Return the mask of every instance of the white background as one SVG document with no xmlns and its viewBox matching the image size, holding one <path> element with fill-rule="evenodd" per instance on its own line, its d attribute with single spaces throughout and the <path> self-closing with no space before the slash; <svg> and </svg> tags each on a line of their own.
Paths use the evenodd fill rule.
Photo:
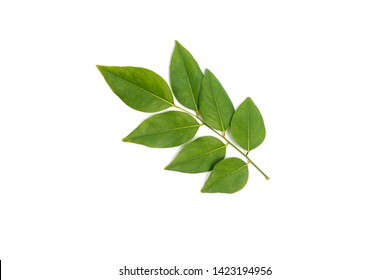
<svg viewBox="0 0 390 280">
<path fill-rule="evenodd" d="M 39 1 L 1 1 L 0 10 L 0 257 L 3 261 L 3 279 L 121 279 L 117 270 L 123 266 L 164 267 L 178 266 L 210 269 L 214 266 L 271 266 L 274 272 L 270 279 L 390 279 L 389 205 L 390 191 L 389 75 L 390 71 L 390 10 L 388 1 L 105 1 Z M 153 149 L 120 141 L 148 115 L 128 108 L 109 89 L 95 65 L 126 65 L 146 67 L 168 79 L 168 67 L 175 38 L 191 51 L 202 67 L 211 69 L 222 83 L 236 106 L 250 95 L 262 112 L 267 130 L 266 141 L 251 156 L 271 178 L 268 182 L 252 167 L 249 182 L 243 190 L 233 195 L 201 194 L 200 189 L 206 178 L 205 174 L 192 175 L 163 171 L 178 149 Z M 248 279 L 243 276 L 225 279 Z"/>
</svg>

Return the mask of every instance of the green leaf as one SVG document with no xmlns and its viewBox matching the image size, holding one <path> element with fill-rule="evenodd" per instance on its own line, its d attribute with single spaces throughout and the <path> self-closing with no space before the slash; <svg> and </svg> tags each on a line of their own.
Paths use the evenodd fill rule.
<svg viewBox="0 0 390 280">
<path fill-rule="evenodd" d="M 144 145 L 149 147 L 162 148 L 173 147 L 181 145 L 192 139 L 195 135 L 200 125 L 195 119 L 186 113 L 174 111 L 170 111 L 164 113 L 158 114 L 151 117 L 142 122 L 136 129 L 123 139 L 124 142 L 130 142 Z"/>
<path fill-rule="evenodd" d="M 206 193 L 232 193 L 236 192 L 240 190 L 244 187 L 247 182 L 248 178 L 248 167 L 246 163 L 242 160 L 238 158 L 228 158 L 223 160 L 216 164 L 213 170 L 201 191 L 201 192 Z"/>
<path fill-rule="evenodd" d="M 165 169 L 168 170 L 177 171 L 187 173 L 199 173 L 208 171 L 212 170 L 215 164 L 224 159 L 226 152 L 226 145 L 218 139 L 214 137 L 210 136 L 205 136 L 197 139 L 190 143 L 185 145 L 175 158 Z"/>
<path fill-rule="evenodd" d="M 175 47 L 172 55 L 170 67 L 170 81 L 173 92 L 178 101 L 184 106 L 197 112 L 198 110 L 198 104 L 199 92 L 201 87 L 201 83 L 203 78 L 203 74 L 198 64 L 194 58 L 189 51 L 182 46 L 179 42 L 175 41 Z"/>
<path fill-rule="evenodd" d="M 168 85 L 163 78 L 154 72 L 145 68 L 133 67 L 101 66 L 99 64 L 97 67 L 114 93 L 127 105 L 136 110 L 147 112 L 157 112 L 163 110 L 172 106 L 174 102 L 172 93 Z"/>
<path fill-rule="evenodd" d="M 202 84 L 201 90 L 199 98 L 199 107 L 201 115 L 204 121 L 210 126 L 215 129 L 225 132 L 230 125 L 231 119 L 234 113 L 234 107 L 229 97 L 221 84 L 217 79 L 212 72 L 206 69 Z"/>
<path fill-rule="evenodd" d="M 234 140 L 243 148 L 248 151 L 249 151 L 257 147 L 264 141 L 266 134 L 264 123 L 263 119 L 259 110 L 252 100 L 252 99 L 248 97 L 244 101 L 237 109 L 233 116 L 230 129 L 231 134 Z"/>
</svg>

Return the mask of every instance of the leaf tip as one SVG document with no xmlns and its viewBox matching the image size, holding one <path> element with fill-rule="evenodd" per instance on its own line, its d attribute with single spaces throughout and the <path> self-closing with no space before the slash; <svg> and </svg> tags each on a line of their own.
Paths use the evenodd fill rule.
<svg viewBox="0 0 390 280">
<path fill-rule="evenodd" d="M 208 76 L 212 78 L 215 78 L 216 80 L 216 78 L 212 71 L 209 70 L 211 69 L 206 68 L 204 72 L 204 76 Z"/>
<path fill-rule="evenodd" d="M 99 72 L 103 74 L 104 69 L 105 71 L 105 66 L 101 65 L 96 65 L 96 66 L 99 71 Z"/>
<path fill-rule="evenodd" d="M 181 43 L 177 40 L 175 40 L 175 48 L 176 50 L 180 50 L 181 51 L 186 50 Z"/>
</svg>

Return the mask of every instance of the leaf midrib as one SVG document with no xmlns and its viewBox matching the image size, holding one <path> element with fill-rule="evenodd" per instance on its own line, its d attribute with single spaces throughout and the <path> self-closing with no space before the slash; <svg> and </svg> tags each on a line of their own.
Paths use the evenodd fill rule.
<svg viewBox="0 0 390 280">
<path fill-rule="evenodd" d="M 174 165 L 181 164 L 187 164 L 187 163 L 196 159 L 212 153 L 217 151 L 221 149 L 227 147 L 223 145 L 224 146 L 218 147 L 220 148 L 214 149 L 212 150 L 197 156 L 190 158 L 190 159 L 183 162 L 184 161 L 179 162 L 176 164 Z"/>
<path fill-rule="evenodd" d="M 158 131 L 153 133 L 145 134 L 140 136 L 132 137 L 128 137 L 131 139 L 136 139 L 140 138 L 154 135 L 168 132 L 177 130 L 193 128 L 194 127 L 199 127 L 200 125 L 199 124 L 195 125 L 182 127 L 180 127 L 164 130 Z"/>
<path fill-rule="evenodd" d="M 220 181 L 225 179 L 230 176 L 244 168 L 247 167 L 247 164 L 243 165 L 243 166 L 228 174 L 219 179 L 212 183 L 213 184 L 215 184 Z"/>
<path fill-rule="evenodd" d="M 187 81 L 189 85 L 191 96 L 192 100 L 194 104 L 195 111 L 198 111 L 198 107 L 196 103 L 193 91 L 191 82 L 190 81 L 188 73 L 187 66 L 183 58 L 183 53 L 180 47 L 179 48 L 180 58 L 184 66 L 185 70 L 185 74 Z"/>
<path fill-rule="evenodd" d="M 247 106 L 247 119 L 248 123 L 247 134 L 247 150 L 249 153 L 250 147 L 250 137 L 249 139 L 250 135 L 250 105 L 248 101 Z"/>
<path fill-rule="evenodd" d="M 106 69 L 104 69 L 108 72 L 124 81 L 128 83 L 145 92 L 155 97 L 172 106 L 174 105 L 174 104 L 163 98 L 145 89 L 141 87 L 136 84 L 133 83 L 113 72 Z"/>
<path fill-rule="evenodd" d="M 213 97 L 214 101 L 217 111 L 221 126 L 223 132 L 224 130 L 225 132 L 225 128 L 223 124 L 222 117 L 220 112 L 219 105 L 218 105 L 214 91 L 213 85 L 211 80 L 210 78 L 210 87 Z M 211 78 L 211 76 L 209 77 Z"/>
</svg>

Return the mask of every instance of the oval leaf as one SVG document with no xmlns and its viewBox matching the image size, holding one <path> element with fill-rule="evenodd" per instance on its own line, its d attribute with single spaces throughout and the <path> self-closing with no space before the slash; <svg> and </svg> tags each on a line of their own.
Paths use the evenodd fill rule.
<svg viewBox="0 0 390 280">
<path fill-rule="evenodd" d="M 141 123 L 136 129 L 123 139 L 124 142 L 130 142 L 144 145 L 149 147 L 162 148 L 173 147 L 181 145 L 190 140 L 194 137 L 200 125 L 195 119 L 186 113 L 174 111 L 167 112 L 152 116 Z"/>
<path fill-rule="evenodd" d="M 205 136 L 197 139 L 183 147 L 183 148 L 178 154 L 175 158 L 165 169 L 168 170 L 177 171 L 187 173 L 199 173 L 208 171 L 212 170 L 215 164 L 224 159 L 226 152 L 226 145 L 218 139 L 214 137 L 210 136 Z"/>
<path fill-rule="evenodd" d="M 127 105 L 136 110 L 147 112 L 157 112 L 163 110 L 172 106 L 174 102 L 172 93 L 168 85 L 163 78 L 154 72 L 145 68 L 133 67 L 101 66 L 99 64 L 97 67 L 114 93 Z"/>
<path fill-rule="evenodd" d="M 238 191 L 242 189 L 245 185 L 248 180 L 248 165 L 242 160 L 238 158 L 228 158 L 223 160 L 216 164 L 214 168 L 206 182 L 201 191 L 204 193 L 233 193 Z"/>
<path fill-rule="evenodd" d="M 225 132 L 230 125 L 231 119 L 234 113 L 234 107 L 229 97 L 221 84 L 217 79 L 212 72 L 206 69 L 202 84 L 201 90 L 199 98 L 199 107 L 201 115 L 204 121 L 210 126 L 215 129 Z"/>
<path fill-rule="evenodd" d="M 248 167 L 246 163 L 242 160 L 238 158 L 228 158 L 223 160 L 216 164 L 213 170 L 201 191 L 201 192 L 206 193 L 232 193 L 236 192 L 240 190 L 244 187 L 247 182 L 248 178 Z"/>
<path fill-rule="evenodd" d="M 198 110 L 198 103 L 199 93 L 203 77 L 203 74 L 198 64 L 194 58 L 189 51 L 182 46 L 179 42 L 175 41 L 175 47 L 172 55 L 170 67 L 170 81 L 173 92 L 178 101 L 184 106 L 197 112 Z"/>
<path fill-rule="evenodd" d="M 252 100 L 252 99 L 248 97 L 244 101 L 237 109 L 233 116 L 230 129 L 231 134 L 234 140 L 243 148 L 249 151 L 257 147 L 264 141 L 266 134 L 264 123 L 263 119 L 259 110 Z"/>
</svg>

